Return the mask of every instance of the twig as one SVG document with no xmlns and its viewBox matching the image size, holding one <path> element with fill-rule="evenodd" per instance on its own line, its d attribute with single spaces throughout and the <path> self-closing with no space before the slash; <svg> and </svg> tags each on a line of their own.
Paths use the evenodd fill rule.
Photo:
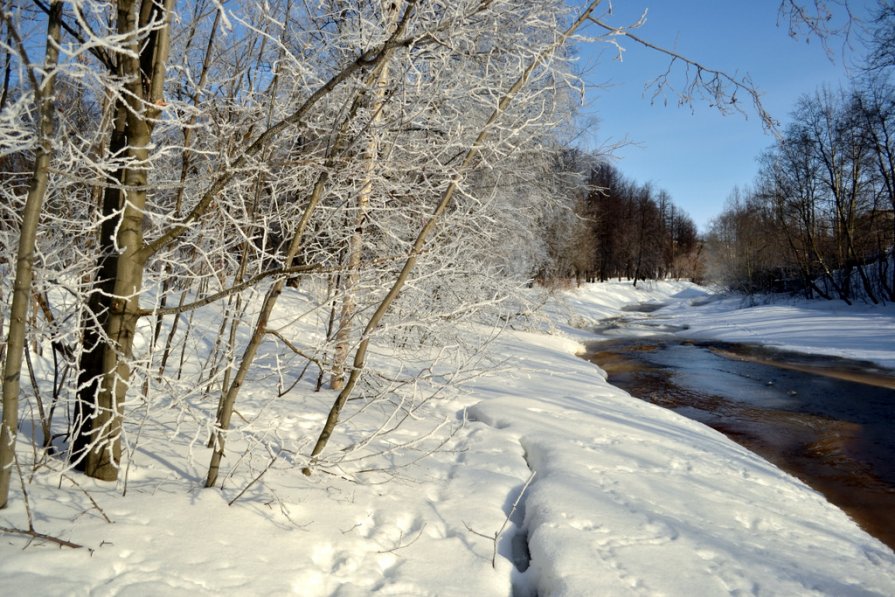
<svg viewBox="0 0 895 597">
<path fill-rule="evenodd" d="M 278 392 L 278 398 L 282 397 L 292 391 L 303 378 L 309 367 L 312 362 L 311 360 L 307 360 L 306 364 L 300 373 L 290 386 L 287 388 Z"/>
<path fill-rule="evenodd" d="M 464 521 L 463 523 L 467 530 L 476 535 L 487 539 L 491 540 L 495 539 L 496 533 L 493 535 L 487 535 L 483 533 L 477 531 L 473 529 Z"/>
<path fill-rule="evenodd" d="M 418 532 L 414 538 L 404 544 L 400 544 L 401 539 L 403 536 L 398 539 L 398 544 L 393 548 L 385 550 L 381 550 L 376 553 L 382 554 L 387 553 L 393 553 L 400 549 L 406 548 L 416 542 L 421 536 L 426 526 L 425 521 L 421 526 Z"/>
<path fill-rule="evenodd" d="M 32 512 L 30 506 L 28 495 L 25 485 L 24 479 L 17 455 L 14 450 L 13 454 L 15 465 L 17 470 L 23 493 L 23 499 L 28 525 L 28 529 L 21 529 L 13 527 L 0 527 L 0 532 L 30 537 L 32 540 L 37 539 L 48 541 L 64 547 L 68 547 L 76 549 L 84 547 L 75 543 L 39 532 L 34 529 Z M 27 548 L 31 541 L 25 546 Z"/>
<path fill-rule="evenodd" d="M 533 471 L 523 486 L 499 530 L 495 532 L 492 537 L 474 530 L 465 521 L 463 524 L 470 532 L 476 535 L 487 539 L 492 540 L 493 544 L 492 559 L 491 558 L 492 568 L 496 568 L 496 559 L 499 539 L 503 533 L 522 499 L 527 489 L 536 475 L 536 471 Z"/>
<path fill-rule="evenodd" d="M 34 532 L 33 518 L 29 498 L 21 468 L 18 458 L 18 454 L 15 450 L 15 446 L 13 446 L 13 457 L 18 474 L 23 495 L 23 502 L 28 524 L 28 530 Z"/>
<path fill-rule="evenodd" d="M 112 524 L 112 521 L 106 514 L 91 495 L 83 488 L 78 484 L 76 480 L 63 474 L 62 477 L 67 480 L 73 483 L 77 488 L 81 490 L 90 501 L 95 509 L 97 510 L 107 523 Z"/>
<path fill-rule="evenodd" d="M 653 82 L 658 88 L 654 97 L 659 94 L 664 86 L 674 62 L 679 61 L 696 70 L 693 80 L 688 80 L 687 89 L 700 89 L 712 96 L 716 103 L 716 107 L 723 112 L 727 109 L 721 102 L 722 97 L 728 95 L 724 89 L 725 83 L 733 87 L 733 92 L 729 94 L 728 101 L 732 107 L 744 113 L 736 103 L 736 91 L 743 91 L 751 98 L 755 110 L 764 127 L 775 135 L 779 134 L 777 129 L 778 123 L 764 107 L 759 93 L 748 78 L 737 79 L 723 71 L 710 68 L 673 50 L 652 43 L 632 33 L 628 29 L 609 25 L 597 18 L 588 16 L 588 20 L 613 35 L 627 38 L 649 49 L 669 56 L 671 60 L 668 70 Z M 686 92 L 681 103 L 689 103 Z"/>
<path fill-rule="evenodd" d="M 274 455 L 268 465 L 249 483 L 230 501 L 228 502 L 228 506 L 231 506 L 250 488 L 264 476 L 276 461 L 279 455 Z"/>
<path fill-rule="evenodd" d="M 362 522 L 358 522 L 353 526 L 345 530 L 341 530 L 341 534 L 345 535 L 353 531 L 353 530 L 362 526 Z"/>
<path fill-rule="evenodd" d="M 311 362 L 316 363 L 320 368 L 324 365 L 316 358 L 304 352 L 283 336 L 279 331 L 270 328 L 266 328 L 265 333 L 272 335 L 279 339 L 289 350 Z"/>
<path fill-rule="evenodd" d="M 29 529 L 20 529 L 12 527 L 0 527 L 0 532 L 30 537 L 33 539 L 38 539 L 54 543 L 62 547 L 67 547 L 75 549 L 79 549 L 85 546 L 78 544 L 56 537 L 35 531 L 33 528 Z"/>
</svg>

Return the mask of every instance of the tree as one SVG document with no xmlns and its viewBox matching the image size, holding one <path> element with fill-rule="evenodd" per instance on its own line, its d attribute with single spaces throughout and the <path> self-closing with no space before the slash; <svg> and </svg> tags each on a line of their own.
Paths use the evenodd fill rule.
<svg viewBox="0 0 895 597">
<path fill-rule="evenodd" d="M 867 69 L 885 76 L 885 72 L 895 67 L 895 3 L 891 0 L 879 0 L 877 12 L 873 21 L 868 42 L 870 53 L 867 63 Z"/>
<path fill-rule="evenodd" d="M 625 179 L 616 168 L 604 162 L 594 167 L 591 174 L 588 204 L 594 213 L 592 233 L 596 242 L 595 260 L 599 279 L 604 281 L 612 277 L 627 277 L 633 281 L 664 278 L 668 276 L 679 277 L 696 276 L 700 268 L 698 254 L 700 249 L 695 225 L 686 213 L 674 204 L 669 194 L 663 190 L 655 191 L 649 184 L 640 185 Z"/>
<path fill-rule="evenodd" d="M 95 284 L 83 330 L 85 349 L 79 363 L 79 398 L 73 454 L 79 468 L 92 477 L 105 480 L 117 479 L 121 450 L 121 415 L 131 377 L 129 360 L 133 355 L 133 344 L 140 309 L 139 301 L 148 254 L 145 250 L 143 224 L 149 186 L 152 134 L 164 106 L 164 83 L 169 46 L 172 0 L 159 4 L 150 0 L 119 0 L 116 13 L 117 33 L 122 44 L 112 73 L 121 86 L 114 101 L 114 127 L 110 140 L 109 155 L 125 157 L 113 175 L 118 184 L 105 189 L 102 208 L 103 224 L 99 241 L 100 256 Z"/>
<path fill-rule="evenodd" d="M 63 4 L 58 0 L 52 0 L 49 8 L 44 63 L 40 70 L 26 63 L 37 113 L 35 155 L 32 173 L 22 215 L 22 221 L 19 233 L 13 297 L 9 319 L 9 328 L 3 374 L 3 418 L 0 430 L 0 509 L 7 505 L 12 469 L 14 465 L 18 419 L 18 404 L 23 352 L 25 348 L 27 312 L 32 301 L 32 285 L 37 228 L 48 184 L 49 170 L 53 152 L 53 121 L 55 84 L 59 62 L 59 45 Z M 6 23 L 11 36 L 17 37 L 13 21 L 6 14 Z M 24 46 L 20 45 L 20 60 L 27 57 Z M 8 84 L 10 67 L 8 62 L 6 80 Z M 4 101 L 8 93 L 4 84 Z"/>
<path fill-rule="evenodd" d="M 721 215 L 712 222 L 706 239 L 709 275 L 711 279 L 743 292 L 757 292 L 770 290 L 780 275 L 780 264 L 775 260 L 779 254 L 772 214 L 754 191 L 735 189 L 731 194 Z"/>
<path fill-rule="evenodd" d="M 426 221 L 413 243 L 399 274 L 370 318 L 364 331 L 363 337 L 355 353 L 352 370 L 345 385 L 337 397 L 311 452 L 311 463 L 302 470 L 308 474 L 330 439 L 344 407 L 364 368 L 371 333 L 376 329 L 406 283 L 439 219 L 451 205 L 453 197 L 460 186 L 456 174 L 442 194 L 430 218 Z M 462 175 L 481 157 L 492 128 L 500 120 L 521 91 L 526 87 L 540 65 L 561 47 L 589 17 L 600 1 L 596 0 L 589 4 L 564 32 L 556 36 L 555 40 L 544 47 L 534 56 L 518 77 L 499 99 L 494 109 L 481 127 L 473 142 L 464 153 L 457 175 Z"/>
<path fill-rule="evenodd" d="M 728 205 L 718 224 L 719 229 L 731 228 L 728 221 L 737 222 L 744 216 L 743 206 L 753 205 L 751 212 L 764 214 L 763 230 L 756 230 L 754 239 L 772 246 L 772 258 L 759 260 L 760 269 L 732 265 L 722 268 L 729 283 L 751 290 L 778 290 L 794 286 L 788 281 L 798 277 L 800 282 L 796 288 L 804 291 L 806 296 L 837 297 L 850 304 L 856 298 L 873 302 L 891 294 L 888 280 L 889 254 L 895 235 L 892 229 L 890 192 L 891 166 L 888 129 L 891 116 L 877 91 L 877 83 L 864 88 L 835 94 L 825 89 L 800 100 L 793 114 L 793 122 L 783 133 L 780 141 L 764 155 L 755 190 Z M 742 234 L 733 241 L 739 253 L 746 241 Z M 716 237 L 731 237 L 719 232 Z"/>
<path fill-rule="evenodd" d="M 368 211 L 381 148 L 384 143 L 382 127 L 383 115 L 390 86 L 390 77 L 391 55 L 383 60 L 381 68 L 374 72 L 371 83 L 372 91 L 368 108 L 371 115 L 369 125 L 370 132 L 363 155 L 366 165 L 357 195 L 356 210 L 353 219 L 354 231 L 350 237 L 346 251 L 345 273 L 339 278 L 343 287 L 338 329 L 336 333 L 331 384 L 332 390 L 339 390 L 343 387 L 345 380 L 344 370 L 350 347 L 351 332 L 357 309 L 355 294 L 358 289 L 364 238 L 363 233 Z M 384 20 L 383 28 L 390 33 L 396 27 L 401 10 L 402 1 L 384 2 L 380 12 Z"/>
</svg>

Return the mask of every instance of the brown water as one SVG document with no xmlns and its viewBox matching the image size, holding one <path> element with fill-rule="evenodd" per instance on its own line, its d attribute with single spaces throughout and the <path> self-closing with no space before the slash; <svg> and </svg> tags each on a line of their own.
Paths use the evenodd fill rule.
<svg viewBox="0 0 895 597">
<path fill-rule="evenodd" d="M 607 371 L 611 383 L 640 398 L 662 406 L 709 425 L 814 487 L 855 519 L 864 529 L 895 549 L 895 373 L 865 362 L 777 351 L 758 346 L 717 343 L 697 343 L 666 335 L 648 338 L 612 340 L 591 345 L 587 357 Z"/>
</svg>

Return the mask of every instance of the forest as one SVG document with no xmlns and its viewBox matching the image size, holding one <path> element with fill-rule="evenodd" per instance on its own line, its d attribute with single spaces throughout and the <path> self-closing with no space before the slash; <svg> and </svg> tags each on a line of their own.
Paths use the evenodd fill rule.
<svg viewBox="0 0 895 597">
<path fill-rule="evenodd" d="M 211 450 L 204 485 L 214 487 L 244 461 L 227 450 L 231 439 L 272 450 L 276 435 L 261 438 L 238 408 L 242 388 L 265 378 L 281 398 L 299 383 L 332 395 L 327 415 L 290 455 L 306 475 L 339 466 L 347 448 L 327 449 L 347 411 L 383 401 L 391 407 L 371 441 L 413 416 L 427 383 L 441 360 L 474 360 L 479 348 L 464 341 L 462 322 L 504 325 L 531 309 L 516 295 L 535 281 L 703 277 L 703 248 L 692 220 L 661 190 L 629 180 L 604 157 L 571 147 L 573 122 L 584 88 L 575 67 L 574 43 L 645 43 L 633 34 L 606 23 L 601 1 L 536 0 L 231 2 L 7 0 L 2 11 L 0 117 L 0 253 L 3 344 L 3 422 L 0 431 L 0 506 L 6 505 L 16 468 L 16 441 L 29 441 L 31 465 L 79 471 L 99 480 L 120 480 L 145 428 L 162 412 L 178 412 L 175 428 Z M 810 204 L 762 189 L 741 202 L 745 221 L 773 216 L 794 258 L 782 264 L 747 262 L 750 284 L 780 269 L 800 274 L 807 285 L 820 271 L 831 286 L 811 286 L 821 296 L 848 286 L 829 272 L 878 262 L 891 243 L 892 178 L 879 177 L 893 158 L 867 140 L 891 133 L 871 109 L 840 132 L 866 141 L 859 155 L 835 156 L 837 193 L 810 195 Z M 748 83 L 670 53 L 671 66 L 680 66 L 684 101 L 707 98 L 726 111 L 735 92 L 759 99 Z M 735 254 L 752 251 L 751 233 L 737 228 L 724 237 L 720 219 L 705 246 L 723 245 Z M 781 15 L 795 21 L 805 17 L 798 2 L 781 2 Z M 308 308 L 300 313 L 277 309 L 279 302 L 301 296 Z M 825 103 L 805 107 L 822 127 Z M 199 320 L 216 322 L 213 334 L 193 329 Z M 396 373 L 383 365 L 387 357 L 407 365 Z M 769 157 L 769 178 L 786 155 Z M 288 330 L 298 321 L 306 332 L 297 337 Z M 809 205 L 810 227 L 799 219 Z M 778 205 L 757 198 L 783 196 Z M 759 121 L 770 120 L 758 104 Z"/>
<path fill-rule="evenodd" d="M 589 281 L 605 281 L 613 277 L 630 279 L 635 286 L 639 280 L 680 279 L 702 280 L 702 245 L 695 223 L 680 207 L 676 206 L 669 194 L 662 190 L 656 191 L 649 183 L 641 184 L 628 180 L 612 164 L 602 163 L 591 169 L 584 211 L 590 223 L 586 236 L 593 242 L 587 271 Z"/>
</svg>

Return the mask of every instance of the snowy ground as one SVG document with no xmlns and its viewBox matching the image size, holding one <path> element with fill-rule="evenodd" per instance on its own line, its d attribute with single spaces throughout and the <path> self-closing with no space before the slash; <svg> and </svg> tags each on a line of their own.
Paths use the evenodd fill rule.
<svg viewBox="0 0 895 597">
<path fill-rule="evenodd" d="M 127 492 L 46 466 L 29 478 L 28 491 L 36 530 L 84 545 L 76 550 L 0 534 L 2 594 L 81 595 L 514 595 L 895 595 L 895 555 L 812 489 L 706 427 L 635 399 L 606 383 L 600 369 L 574 355 L 592 335 L 577 329 L 617 315 L 623 306 L 647 302 L 670 303 L 658 314 L 697 337 L 772 343 L 780 347 L 853 356 L 895 367 L 895 309 L 842 306 L 829 303 L 743 307 L 739 299 L 714 300 L 701 289 L 680 282 L 638 286 L 612 283 L 572 290 L 546 306 L 549 321 L 539 331 L 507 331 L 494 342 L 495 371 L 424 405 L 426 418 L 413 421 L 394 434 L 395 449 L 363 466 L 402 465 L 392 475 L 304 476 L 288 458 L 281 458 L 240 497 L 245 481 L 212 490 L 201 489 L 208 452 L 199 441 L 190 441 L 187 425 L 172 408 L 170 420 L 147 426 L 129 472 Z M 270 388 L 260 384 L 248 389 L 241 415 L 270 423 L 283 446 L 305 446 L 307 436 L 318 429 L 332 395 L 310 393 L 269 401 Z M 11 508 L 0 513 L 0 526 L 28 526 L 19 489 Z M 342 432 L 349 440 L 375 422 L 369 410 L 353 418 Z M 439 450 L 417 462 L 414 450 L 441 444 L 448 429 L 455 432 Z M 528 480 L 532 480 L 496 543 L 497 555 L 492 568 L 494 541 Z M 522 568 L 527 544 L 531 564 L 524 573 Z M 429 438 L 405 450 L 398 444 Z M 264 458 L 251 470 L 264 471 Z M 439 420 L 446 424 L 429 436 Z"/>
</svg>

